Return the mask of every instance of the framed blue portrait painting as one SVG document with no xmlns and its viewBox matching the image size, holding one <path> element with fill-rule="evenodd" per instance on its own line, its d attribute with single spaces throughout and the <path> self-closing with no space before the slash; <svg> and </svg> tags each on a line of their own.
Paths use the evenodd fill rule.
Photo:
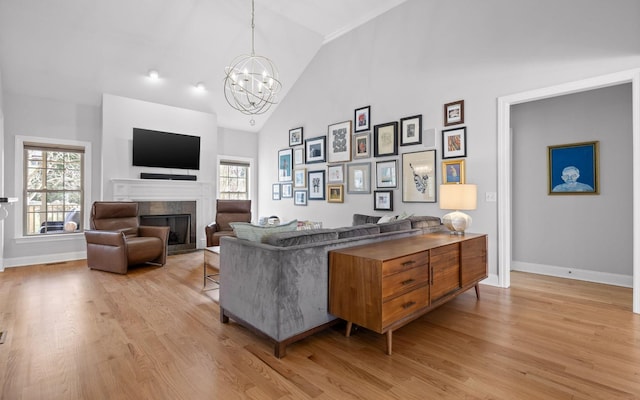
<svg viewBox="0 0 640 400">
<path fill-rule="evenodd" d="M 599 141 L 551 146 L 548 146 L 548 194 L 553 195 L 580 194 L 599 194 L 599 174 L 598 169 Z"/>
</svg>

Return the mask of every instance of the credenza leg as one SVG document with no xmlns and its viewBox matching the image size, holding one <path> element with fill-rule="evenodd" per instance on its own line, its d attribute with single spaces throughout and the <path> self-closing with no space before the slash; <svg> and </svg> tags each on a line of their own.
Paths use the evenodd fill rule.
<svg viewBox="0 0 640 400">
<path fill-rule="evenodd" d="M 352 326 L 352 322 L 348 321 L 347 322 L 345 334 L 346 337 L 350 337 Z"/>
<path fill-rule="evenodd" d="M 476 284 L 475 287 L 476 296 L 479 301 L 480 298 L 480 293 L 479 284 Z"/>
<path fill-rule="evenodd" d="M 220 308 L 220 322 L 225 324 L 229 322 L 229 317 L 225 315 L 224 310 L 223 308 Z"/>
<path fill-rule="evenodd" d="M 386 333 L 386 353 L 387 355 L 391 355 L 392 353 L 392 330 L 388 330 Z"/>
</svg>

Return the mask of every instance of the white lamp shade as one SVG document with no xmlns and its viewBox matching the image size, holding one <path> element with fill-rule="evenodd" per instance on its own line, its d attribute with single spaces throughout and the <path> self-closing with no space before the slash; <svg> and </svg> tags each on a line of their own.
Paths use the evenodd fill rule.
<svg viewBox="0 0 640 400">
<path fill-rule="evenodd" d="M 440 186 L 440 196 L 439 205 L 441 209 L 452 210 L 474 210 L 477 206 L 477 186 L 474 184 L 445 184 Z"/>
</svg>

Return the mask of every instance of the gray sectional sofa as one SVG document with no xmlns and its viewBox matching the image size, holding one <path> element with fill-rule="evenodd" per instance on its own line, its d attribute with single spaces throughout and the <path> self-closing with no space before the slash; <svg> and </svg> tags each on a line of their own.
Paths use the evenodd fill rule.
<svg viewBox="0 0 640 400">
<path fill-rule="evenodd" d="M 285 356 L 287 345 L 325 328 L 336 322 L 336 318 L 328 312 L 328 253 L 332 250 L 437 231 L 443 229 L 439 217 L 424 216 L 377 224 L 378 217 L 354 214 L 353 226 L 333 229 L 317 229 L 275 233 L 263 237 L 260 242 L 231 237 L 223 237 L 220 241 L 220 318 L 223 323 L 228 323 L 229 319 L 266 336 L 275 343 L 274 355 L 279 358 Z"/>
</svg>

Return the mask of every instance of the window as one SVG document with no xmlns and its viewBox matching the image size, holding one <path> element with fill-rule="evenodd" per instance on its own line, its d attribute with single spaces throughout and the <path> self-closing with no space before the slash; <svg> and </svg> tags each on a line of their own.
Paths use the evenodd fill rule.
<svg viewBox="0 0 640 400">
<path fill-rule="evenodd" d="M 24 236 L 37 235 L 55 233 L 68 233 L 77 232 L 82 230 L 84 193 L 84 148 L 77 146 L 62 146 L 51 144 L 43 144 L 24 142 L 23 150 L 24 174 L 23 186 L 24 200 Z"/>
<path fill-rule="evenodd" d="M 224 161 L 220 161 L 219 174 L 219 199 L 249 199 L 249 184 L 248 180 L 249 174 L 249 164 L 247 163 Z"/>
</svg>

